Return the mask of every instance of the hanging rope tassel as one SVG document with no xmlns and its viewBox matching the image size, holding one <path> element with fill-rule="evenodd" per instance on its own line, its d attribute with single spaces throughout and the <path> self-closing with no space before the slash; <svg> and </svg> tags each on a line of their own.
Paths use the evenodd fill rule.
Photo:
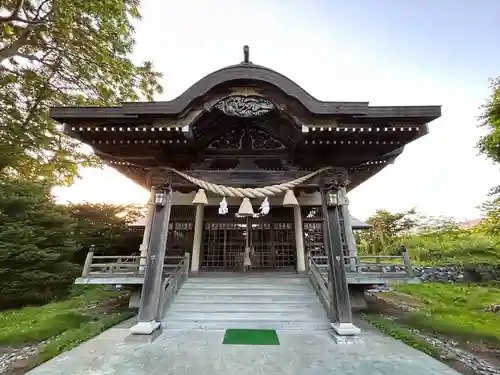
<svg viewBox="0 0 500 375">
<path fill-rule="evenodd" d="M 245 217 L 249 216 L 253 216 L 254 214 L 253 208 L 249 198 L 245 197 L 242 202 L 239 208 L 238 213 L 239 216 L 245 216 Z"/>
<path fill-rule="evenodd" d="M 208 205 L 208 200 L 204 189 L 199 189 L 196 194 L 192 202 L 192 204 L 197 205 Z"/>
<path fill-rule="evenodd" d="M 299 204 L 293 190 L 287 190 L 284 197 L 283 202 L 283 206 L 285 207 L 289 207 L 298 206 Z"/>
</svg>

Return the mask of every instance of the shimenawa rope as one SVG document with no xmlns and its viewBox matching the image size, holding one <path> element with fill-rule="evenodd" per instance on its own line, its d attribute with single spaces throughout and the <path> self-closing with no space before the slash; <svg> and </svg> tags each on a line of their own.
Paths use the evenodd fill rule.
<svg viewBox="0 0 500 375">
<path fill-rule="evenodd" d="M 163 168 L 173 172 L 190 182 L 205 190 L 224 197 L 255 198 L 263 198 L 281 194 L 286 192 L 287 190 L 291 190 L 302 183 L 323 172 L 333 168 L 331 167 L 325 167 L 310 173 L 306 175 L 288 182 L 276 185 L 272 185 L 259 188 L 237 188 L 211 183 L 194 177 L 170 167 L 165 167 Z"/>
</svg>

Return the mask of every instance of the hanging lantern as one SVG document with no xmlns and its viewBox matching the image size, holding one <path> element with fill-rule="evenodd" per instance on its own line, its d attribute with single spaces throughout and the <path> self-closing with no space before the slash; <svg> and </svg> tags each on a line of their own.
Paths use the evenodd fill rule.
<svg viewBox="0 0 500 375">
<path fill-rule="evenodd" d="M 238 211 L 238 215 L 241 216 L 245 217 L 248 216 L 253 216 L 254 214 L 253 208 L 249 199 L 250 198 L 245 197 L 242 202 L 240 206 Z"/>
<path fill-rule="evenodd" d="M 199 189 L 196 194 L 192 202 L 192 204 L 197 205 L 208 205 L 208 202 L 206 194 L 204 190 L 205 189 Z"/>
<path fill-rule="evenodd" d="M 155 191 L 154 198 L 154 203 L 155 205 L 160 207 L 165 206 L 166 202 L 166 194 L 164 190 L 160 189 L 159 189 Z"/>
<path fill-rule="evenodd" d="M 269 213 L 270 209 L 270 207 L 268 197 L 266 197 L 261 205 L 259 209 L 260 210 L 262 215 L 267 215 Z"/>
<path fill-rule="evenodd" d="M 227 202 L 225 197 L 224 196 L 222 200 L 221 200 L 218 212 L 221 215 L 226 215 L 228 212 L 228 207 Z"/>
<path fill-rule="evenodd" d="M 287 190 L 284 197 L 283 202 L 283 206 L 285 207 L 289 207 L 298 206 L 299 204 L 296 197 L 295 196 L 293 190 Z"/>
<path fill-rule="evenodd" d="M 327 194 L 327 205 L 331 207 L 334 206 L 338 206 L 339 204 L 339 198 L 337 192 L 333 191 L 328 191 Z"/>
</svg>

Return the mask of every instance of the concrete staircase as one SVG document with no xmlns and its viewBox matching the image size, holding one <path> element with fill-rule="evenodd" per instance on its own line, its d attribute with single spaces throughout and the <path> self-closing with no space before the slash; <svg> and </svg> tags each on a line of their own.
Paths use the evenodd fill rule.
<svg viewBox="0 0 500 375">
<path fill-rule="evenodd" d="M 184 284 L 164 317 L 162 325 L 164 329 L 218 329 L 237 328 L 260 329 L 298 330 L 325 330 L 330 327 L 324 310 L 307 276 L 303 276 L 295 274 L 254 274 L 250 273 L 230 276 L 222 276 L 192 277 Z"/>
</svg>

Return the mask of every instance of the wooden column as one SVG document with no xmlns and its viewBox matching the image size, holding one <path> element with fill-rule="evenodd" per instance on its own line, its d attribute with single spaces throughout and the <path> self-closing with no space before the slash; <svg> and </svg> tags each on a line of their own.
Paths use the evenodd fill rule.
<svg viewBox="0 0 500 375">
<path fill-rule="evenodd" d="M 148 254 L 145 271 L 144 282 L 142 286 L 138 317 L 138 323 L 130 329 L 133 334 L 150 334 L 158 328 L 161 323 L 157 319 L 158 306 L 162 292 L 163 269 L 168 233 L 168 228 L 170 217 L 172 202 L 172 191 L 169 185 L 168 187 L 157 187 L 153 196 L 154 211 L 148 250 Z M 159 192 L 163 192 L 163 200 L 161 204 L 157 204 L 155 195 Z"/>
<path fill-rule="evenodd" d="M 306 271 L 305 260 L 304 238 L 303 235 L 303 228 L 301 212 L 301 206 L 293 206 L 294 214 L 294 224 L 296 247 L 296 266 L 297 272 L 301 273 Z"/>
<path fill-rule="evenodd" d="M 337 334 L 342 335 L 357 335 L 361 330 L 352 324 L 352 314 L 345 268 L 341 234 L 338 198 L 338 189 L 333 186 L 323 186 L 321 190 L 321 196 L 324 221 L 324 243 L 326 254 L 328 258 L 329 292 L 330 308 L 329 315 L 333 320 L 332 327 Z"/>
<path fill-rule="evenodd" d="M 349 202 L 347 198 L 346 191 L 345 187 L 341 187 L 338 192 L 339 203 L 343 220 L 344 231 L 345 235 L 345 239 L 348 249 L 348 255 L 351 257 L 357 256 L 357 248 L 354 233 L 352 227 L 352 223 L 350 214 L 348 206 Z M 356 272 L 356 259 L 354 258 L 350 258 L 348 263 L 351 271 Z"/>
<path fill-rule="evenodd" d="M 146 258 L 148 250 L 150 236 L 155 208 L 155 207 L 152 201 L 153 197 L 154 189 L 151 189 L 151 196 L 148 202 L 148 209 L 146 217 L 145 225 L 144 229 L 143 240 L 140 246 L 140 254 L 141 258 L 139 264 L 139 272 L 144 274 L 146 262 L 145 256 Z"/>
<path fill-rule="evenodd" d="M 201 246 L 203 234 L 204 207 L 204 206 L 200 204 L 196 206 L 196 212 L 194 228 L 193 242 L 191 260 L 191 272 L 198 272 L 199 268 Z"/>
</svg>

